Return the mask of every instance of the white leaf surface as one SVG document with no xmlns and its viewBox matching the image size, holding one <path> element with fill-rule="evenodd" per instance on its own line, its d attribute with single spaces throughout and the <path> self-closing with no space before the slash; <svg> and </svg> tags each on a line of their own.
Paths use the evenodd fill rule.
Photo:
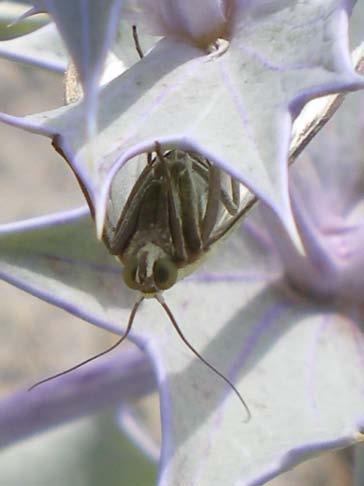
<svg viewBox="0 0 364 486">
<path fill-rule="evenodd" d="M 257 22 L 238 22 L 229 46 L 222 42 L 221 51 L 207 55 L 197 47 L 165 38 L 145 58 L 103 89 L 99 101 L 98 133 L 90 146 L 84 126 L 84 108 L 83 103 L 21 120 L 2 116 L 4 121 L 50 136 L 58 135 L 56 144 L 73 166 L 87 189 L 96 209 L 96 218 L 99 235 L 102 227 L 109 187 L 116 172 L 127 160 L 138 153 L 154 149 L 156 139 L 165 146 L 175 146 L 200 152 L 241 181 L 274 209 L 299 247 L 298 238 L 292 216 L 288 194 L 286 159 L 290 141 L 292 119 L 309 99 L 331 92 L 354 89 L 363 85 L 363 81 L 353 70 L 346 41 L 347 14 L 343 2 L 331 0 L 319 5 L 313 1 L 298 3 L 258 18 Z M 90 164 L 90 149 L 97 166 Z"/>
<path fill-rule="evenodd" d="M 146 301 L 136 317 L 132 338 L 152 358 L 160 391 L 162 422 L 162 448 L 159 484 L 238 485 L 258 485 L 287 468 L 319 451 L 347 445 L 359 440 L 364 421 L 362 398 L 364 382 L 360 349 L 363 343 L 360 317 L 350 315 L 333 304 L 318 304 L 292 292 L 279 277 L 279 269 L 265 242 L 259 235 L 259 220 L 254 217 L 233 234 L 199 272 L 180 282 L 164 295 L 185 335 L 201 354 L 234 382 L 245 398 L 253 415 L 247 425 L 245 412 L 235 394 L 185 347 L 156 302 Z M 121 282 L 118 268 L 97 241 L 87 216 L 83 211 L 2 227 L 0 242 L 0 273 L 2 278 L 83 318 L 120 333 L 134 299 Z"/>
</svg>

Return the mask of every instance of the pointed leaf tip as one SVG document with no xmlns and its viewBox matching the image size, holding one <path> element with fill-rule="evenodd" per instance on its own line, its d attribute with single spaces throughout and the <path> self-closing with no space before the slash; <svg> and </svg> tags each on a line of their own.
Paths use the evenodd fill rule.
<svg viewBox="0 0 364 486">
<path fill-rule="evenodd" d="M 292 209 L 291 205 L 289 202 L 283 206 L 277 206 L 274 204 L 269 204 L 282 224 L 293 244 L 300 255 L 304 256 L 306 252 L 300 235 L 298 229 Z"/>
<path fill-rule="evenodd" d="M 100 202 L 96 204 L 95 213 L 96 234 L 98 239 L 102 241 L 103 231 L 104 233 L 105 215 L 105 210 L 104 206 L 102 202 L 101 201 L 101 205 Z"/>
<path fill-rule="evenodd" d="M 120 21 L 122 0 L 104 0 L 101 7 L 101 2 L 92 2 L 88 0 L 65 0 L 61 2 L 56 0 L 33 0 L 34 8 L 43 10 L 51 15 L 64 42 L 77 71 L 85 96 L 85 105 L 88 111 L 87 130 L 87 138 L 90 139 L 95 136 L 97 129 L 98 87 L 104 67 L 107 54 L 114 39 Z"/>
</svg>

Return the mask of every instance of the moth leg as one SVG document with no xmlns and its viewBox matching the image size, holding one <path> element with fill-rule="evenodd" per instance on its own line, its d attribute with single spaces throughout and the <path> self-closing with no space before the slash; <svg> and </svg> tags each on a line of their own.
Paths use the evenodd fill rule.
<svg viewBox="0 0 364 486">
<path fill-rule="evenodd" d="M 181 208 L 183 229 L 183 233 L 186 245 L 192 253 L 198 253 L 203 247 L 203 243 L 200 226 L 201 212 L 198 196 L 195 185 L 193 166 L 191 160 L 187 160 L 185 165 L 179 173 L 179 178 L 178 182 L 179 190 L 179 196 L 181 204 Z"/>
<path fill-rule="evenodd" d="M 122 215 L 119 220 L 117 226 L 113 235 L 112 239 L 109 239 L 108 244 L 110 252 L 115 255 L 119 255 L 123 253 L 124 248 L 136 229 L 139 216 L 140 207 L 144 199 L 145 195 L 148 191 L 148 186 L 143 186 L 138 194 L 129 205 L 130 210 L 129 213 L 129 217 L 127 218 Z"/>
<path fill-rule="evenodd" d="M 229 176 L 230 180 L 231 190 L 231 196 L 224 187 L 220 183 L 220 198 L 221 202 L 227 211 L 232 215 L 236 215 L 240 207 L 240 183 L 232 177 Z M 210 164 L 209 168 L 198 163 L 194 163 L 194 170 L 204 181 L 209 182 L 209 170 L 212 166 Z M 221 175 L 224 173 L 220 171 Z"/>
<path fill-rule="evenodd" d="M 223 182 L 221 182 L 221 201 L 227 211 L 230 215 L 234 216 L 239 212 L 241 202 L 240 197 L 240 182 L 235 179 L 231 176 L 223 172 L 222 171 L 222 175 L 225 179 L 227 188 L 223 186 Z"/>
<path fill-rule="evenodd" d="M 240 182 L 231 176 L 230 175 L 231 194 L 231 198 L 224 190 L 222 196 L 224 200 L 224 205 L 229 213 L 234 216 L 236 215 L 240 207 L 241 200 L 240 195 Z"/>
<path fill-rule="evenodd" d="M 167 161 L 161 150 L 160 144 L 156 141 L 156 153 L 161 162 L 161 165 L 165 175 L 165 179 L 167 183 L 168 199 L 169 210 L 170 228 L 173 243 L 176 257 L 178 260 L 185 261 L 187 260 L 187 255 L 183 232 L 182 221 L 180 214 L 181 209 L 179 200 L 177 194 L 178 189 L 174 181 L 171 176 Z"/>
<path fill-rule="evenodd" d="M 112 235 L 107 235 L 107 244 L 111 253 L 115 255 L 121 254 L 127 242 L 135 230 L 137 222 L 140 206 L 148 187 L 148 186 L 153 179 L 153 172 L 151 166 L 147 165 L 142 172 L 130 193 L 126 203 L 116 225 L 113 229 Z"/>
<path fill-rule="evenodd" d="M 220 207 L 221 197 L 221 173 L 219 169 L 213 165 L 209 168 L 208 189 L 207 202 L 206 206 L 205 215 L 202 224 L 202 240 L 204 248 L 208 246 L 209 237 L 215 226 L 217 221 Z"/>
<path fill-rule="evenodd" d="M 240 185 L 241 183 L 235 179 L 236 178 L 231 177 L 231 184 L 233 201 L 236 207 L 239 208 L 240 204 Z"/>
<path fill-rule="evenodd" d="M 192 160 L 194 162 L 194 169 L 196 166 L 205 169 L 205 172 L 207 172 L 209 168 L 210 168 L 212 164 L 209 161 L 209 160 L 202 156 L 198 154 L 189 152 L 189 156 Z"/>
</svg>

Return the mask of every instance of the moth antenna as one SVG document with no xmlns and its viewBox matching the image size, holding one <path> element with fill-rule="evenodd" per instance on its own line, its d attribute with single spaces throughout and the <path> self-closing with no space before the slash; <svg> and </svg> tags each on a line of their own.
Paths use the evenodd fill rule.
<svg viewBox="0 0 364 486">
<path fill-rule="evenodd" d="M 212 371 L 228 384 L 235 393 L 245 410 L 247 415 L 245 422 L 249 422 L 251 418 L 251 413 L 249 408 L 242 396 L 234 384 L 223 374 L 215 367 L 206 360 L 191 344 L 187 339 L 182 332 L 175 319 L 170 309 L 161 295 L 157 294 L 155 297 L 156 299 L 161 305 L 165 311 L 177 333 L 187 347 Z"/>
<path fill-rule="evenodd" d="M 139 39 L 137 28 L 136 24 L 135 26 L 134 24 L 132 27 L 133 41 L 134 39 L 135 48 L 141 60 L 144 56 L 144 54 L 140 44 Z"/>
<path fill-rule="evenodd" d="M 66 370 L 51 376 L 40 381 L 31 386 L 27 391 L 30 391 L 43 384 L 73 371 L 94 360 L 110 352 L 120 345 L 127 337 L 132 327 L 133 322 L 137 311 L 141 303 L 144 299 L 143 295 L 134 305 L 130 314 L 128 324 L 125 333 L 119 338 L 117 342 L 110 347 L 103 351 L 70 368 Z"/>
</svg>

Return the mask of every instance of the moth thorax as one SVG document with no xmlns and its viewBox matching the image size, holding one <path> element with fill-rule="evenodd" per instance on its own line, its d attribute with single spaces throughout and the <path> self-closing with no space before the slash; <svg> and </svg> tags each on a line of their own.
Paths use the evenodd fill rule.
<svg viewBox="0 0 364 486">
<path fill-rule="evenodd" d="M 136 254 L 127 258 L 124 270 L 124 281 L 130 288 L 139 290 L 147 296 L 151 297 L 162 290 L 165 290 L 173 286 L 177 279 L 178 270 L 171 258 L 161 247 L 152 242 L 148 242 L 141 247 Z"/>
</svg>

